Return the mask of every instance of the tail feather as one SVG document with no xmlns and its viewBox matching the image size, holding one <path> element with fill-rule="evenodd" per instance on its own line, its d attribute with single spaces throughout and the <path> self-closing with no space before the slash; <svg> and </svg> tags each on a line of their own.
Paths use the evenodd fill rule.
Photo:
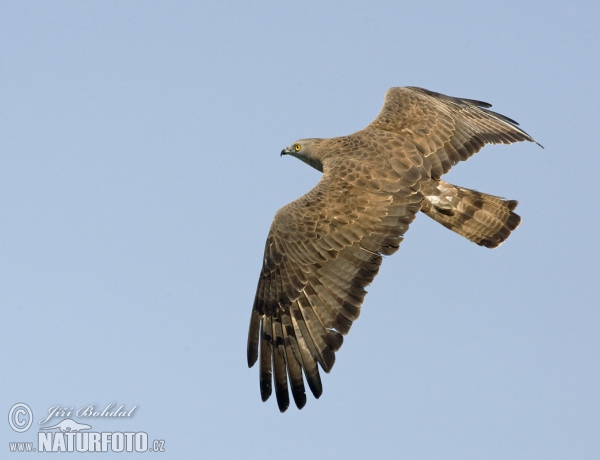
<svg viewBox="0 0 600 460">
<path fill-rule="evenodd" d="M 431 185 L 423 190 L 427 199 L 422 211 L 427 215 L 442 225 L 479 245 L 490 248 L 496 248 L 505 241 L 513 230 L 520 224 L 521 218 L 513 211 L 519 202 L 512 200 L 506 200 L 499 197 L 452 185 L 442 181 L 432 181 Z"/>
</svg>

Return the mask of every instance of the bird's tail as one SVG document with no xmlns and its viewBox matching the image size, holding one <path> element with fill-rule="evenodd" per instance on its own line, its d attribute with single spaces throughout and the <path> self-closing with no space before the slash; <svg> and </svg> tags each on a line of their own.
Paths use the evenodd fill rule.
<svg viewBox="0 0 600 460">
<path fill-rule="evenodd" d="M 426 196 L 426 201 L 422 209 L 425 214 L 444 226 L 479 245 L 493 249 L 503 243 L 514 229 L 520 224 L 521 218 L 513 212 L 519 202 L 512 200 L 506 200 L 499 197 L 452 185 L 442 181 L 432 181 L 423 191 Z"/>
</svg>

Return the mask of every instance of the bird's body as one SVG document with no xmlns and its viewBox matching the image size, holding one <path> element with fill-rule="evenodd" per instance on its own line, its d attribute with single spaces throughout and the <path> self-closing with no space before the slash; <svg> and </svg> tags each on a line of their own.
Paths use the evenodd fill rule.
<svg viewBox="0 0 600 460">
<path fill-rule="evenodd" d="M 303 375 L 316 398 L 323 393 L 317 362 L 326 373 L 330 371 L 345 334 L 358 317 L 366 292 L 364 288 L 371 283 L 378 272 L 383 255 L 390 255 L 397 251 L 405 233 L 417 212 L 421 211 L 448 228 L 482 246 L 493 247 L 500 245 L 519 224 L 520 218 L 513 212 L 516 202 L 448 184 L 439 178 L 455 164 L 470 157 L 488 143 L 510 143 L 533 139 L 512 120 L 488 110 L 489 104 L 472 100 L 453 98 L 419 88 L 406 87 L 388 89 L 383 107 L 377 118 L 366 128 L 348 136 L 326 139 L 302 139 L 281 152 L 296 157 L 323 173 L 321 181 L 307 194 L 280 209 L 276 214 L 267 239 L 263 264 L 251 317 L 248 341 L 248 362 L 251 367 L 260 356 L 260 387 L 263 401 L 271 395 L 273 381 L 280 411 L 285 411 L 289 405 L 288 380 L 297 406 L 302 409 L 306 401 Z"/>
</svg>

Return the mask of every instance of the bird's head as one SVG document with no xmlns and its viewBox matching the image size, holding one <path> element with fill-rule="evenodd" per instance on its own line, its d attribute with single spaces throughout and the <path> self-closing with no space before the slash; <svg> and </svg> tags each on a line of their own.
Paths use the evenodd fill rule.
<svg viewBox="0 0 600 460">
<path fill-rule="evenodd" d="M 286 155 L 291 155 L 299 159 L 323 173 L 323 166 L 319 146 L 321 139 L 302 139 L 295 142 L 281 151 L 281 156 Z"/>
</svg>

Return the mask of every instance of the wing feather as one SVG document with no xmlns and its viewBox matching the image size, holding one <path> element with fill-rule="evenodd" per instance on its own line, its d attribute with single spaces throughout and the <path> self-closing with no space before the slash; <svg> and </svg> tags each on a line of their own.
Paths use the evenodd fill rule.
<svg viewBox="0 0 600 460">
<path fill-rule="evenodd" d="M 302 408 L 306 403 L 306 395 L 302 373 L 302 368 L 301 363 L 303 362 L 289 313 L 285 312 L 282 316 L 283 334 L 285 349 L 286 364 L 288 369 L 294 402 L 298 408 Z"/>
</svg>

